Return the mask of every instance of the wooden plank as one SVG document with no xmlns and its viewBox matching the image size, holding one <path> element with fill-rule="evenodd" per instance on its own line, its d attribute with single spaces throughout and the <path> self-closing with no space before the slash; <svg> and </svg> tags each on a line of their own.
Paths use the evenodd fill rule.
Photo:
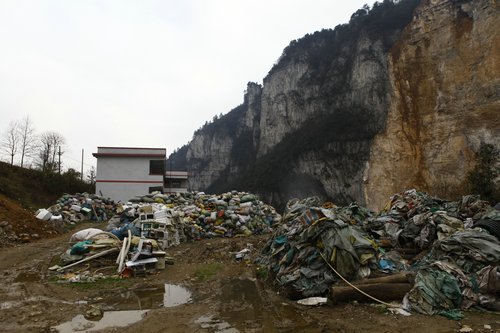
<svg viewBox="0 0 500 333">
<path fill-rule="evenodd" d="M 409 292 L 412 287 L 411 283 L 373 283 L 371 284 L 364 284 L 356 285 L 356 287 L 368 294 L 382 301 L 386 302 L 394 300 L 402 300 L 406 293 Z M 349 286 L 335 286 L 330 289 L 333 302 L 348 302 L 352 301 L 367 302 L 374 302 L 371 299 Z"/>
</svg>

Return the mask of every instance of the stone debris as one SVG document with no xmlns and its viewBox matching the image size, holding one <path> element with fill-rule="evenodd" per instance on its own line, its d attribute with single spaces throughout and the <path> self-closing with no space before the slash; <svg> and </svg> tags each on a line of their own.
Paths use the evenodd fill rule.
<svg viewBox="0 0 500 333">
<path fill-rule="evenodd" d="M 20 243 L 25 243 L 37 240 L 43 238 L 51 237 L 63 231 L 63 229 L 57 227 L 51 223 L 40 223 L 40 221 L 33 216 L 33 212 L 23 208 L 16 202 L 0 194 L 0 248 L 13 246 Z"/>
</svg>

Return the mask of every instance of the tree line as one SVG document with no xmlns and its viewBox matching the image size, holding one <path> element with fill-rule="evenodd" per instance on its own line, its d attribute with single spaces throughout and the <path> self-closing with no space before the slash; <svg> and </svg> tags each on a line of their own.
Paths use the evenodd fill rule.
<svg viewBox="0 0 500 333">
<path fill-rule="evenodd" d="M 5 132 L 0 133 L 0 151 L 2 155 L 8 157 L 8 162 L 12 165 L 19 165 L 20 167 L 40 170 L 44 174 L 63 174 L 72 178 L 83 180 L 83 176 L 77 171 L 71 168 L 62 173 L 62 157 L 65 152 L 66 138 L 56 131 L 47 131 L 37 134 L 32 120 L 28 116 L 19 120 L 11 121 Z M 95 169 L 93 166 L 86 177 L 86 181 L 92 185 L 95 183 Z"/>
<path fill-rule="evenodd" d="M 11 121 L 5 132 L 1 135 L 0 148 L 4 154 L 8 156 L 10 165 L 14 165 L 17 160 L 20 167 L 25 167 L 28 161 L 31 161 L 30 169 L 34 163 L 35 168 L 45 172 L 54 172 L 58 171 L 60 173 L 62 164 L 61 157 L 64 153 L 64 146 L 67 140 L 60 133 L 53 131 L 47 131 L 40 134 L 36 133 L 34 125 L 30 117 L 26 117 L 20 120 Z"/>
</svg>

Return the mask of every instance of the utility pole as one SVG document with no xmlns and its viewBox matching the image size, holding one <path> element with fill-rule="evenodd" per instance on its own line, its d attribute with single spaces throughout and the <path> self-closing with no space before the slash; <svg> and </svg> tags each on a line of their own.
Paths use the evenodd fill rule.
<svg viewBox="0 0 500 333">
<path fill-rule="evenodd" d="M 83 181 L 83 171 L 84 155 L 84 149 L 82 149 L 82 153 L 81 164 L 81 181 Z"/>
<path fill-rule="evenodd" d="M 58 166 L 59 176 L 61 173 L 61 148 L 59 145 L 58 150 Z"/>
</svg>

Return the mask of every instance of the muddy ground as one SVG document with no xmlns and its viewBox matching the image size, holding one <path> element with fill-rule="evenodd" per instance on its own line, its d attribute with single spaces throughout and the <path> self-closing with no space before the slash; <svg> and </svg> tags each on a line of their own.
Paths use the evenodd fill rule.
<svg viewBox="0 0 500 333">
<path fill-rule="evenodd" d="M 258 274 L 250 261 L 236 261 L 233 253 L 251 245 L 255 255 L 265 242 L 265 236 L 232 239 L 218 238 L 182 244 L 168 250 L 167 255 L 174 258 L 174 263 L 157 273 L 128 279 L 106 278 L 93 283 L 58 283 L 47 269 L 57 262 L 60 254 L 66 250 L 71 233 L 55 237 L 0 250 L 0 332 L 81 332 L 97 330 L 103 332 L 216 332 L 223 333 L 246 332 L 451 332 L 467 331 L 468 326 L 475 332 L 500 332 L 500 315 L 493 313 L 466 312 L 463 320 L 455 321 L 439 316 L 427 316 L 415 314 L 408 317 L 388 313 L 383 307 L 370 304 L 329 304 L 318 307 L 305 307 L 285 298 L 278 292 L 257 279 Z M 99 271 L 109 277 L 117 269 L 113 265 L 114 258 L 101 259 Z M 78 268 L 82 271 L 96 269 L 93 265 Z M 101 310 L 105 315 L 100 317 Z"/>
</svg>

